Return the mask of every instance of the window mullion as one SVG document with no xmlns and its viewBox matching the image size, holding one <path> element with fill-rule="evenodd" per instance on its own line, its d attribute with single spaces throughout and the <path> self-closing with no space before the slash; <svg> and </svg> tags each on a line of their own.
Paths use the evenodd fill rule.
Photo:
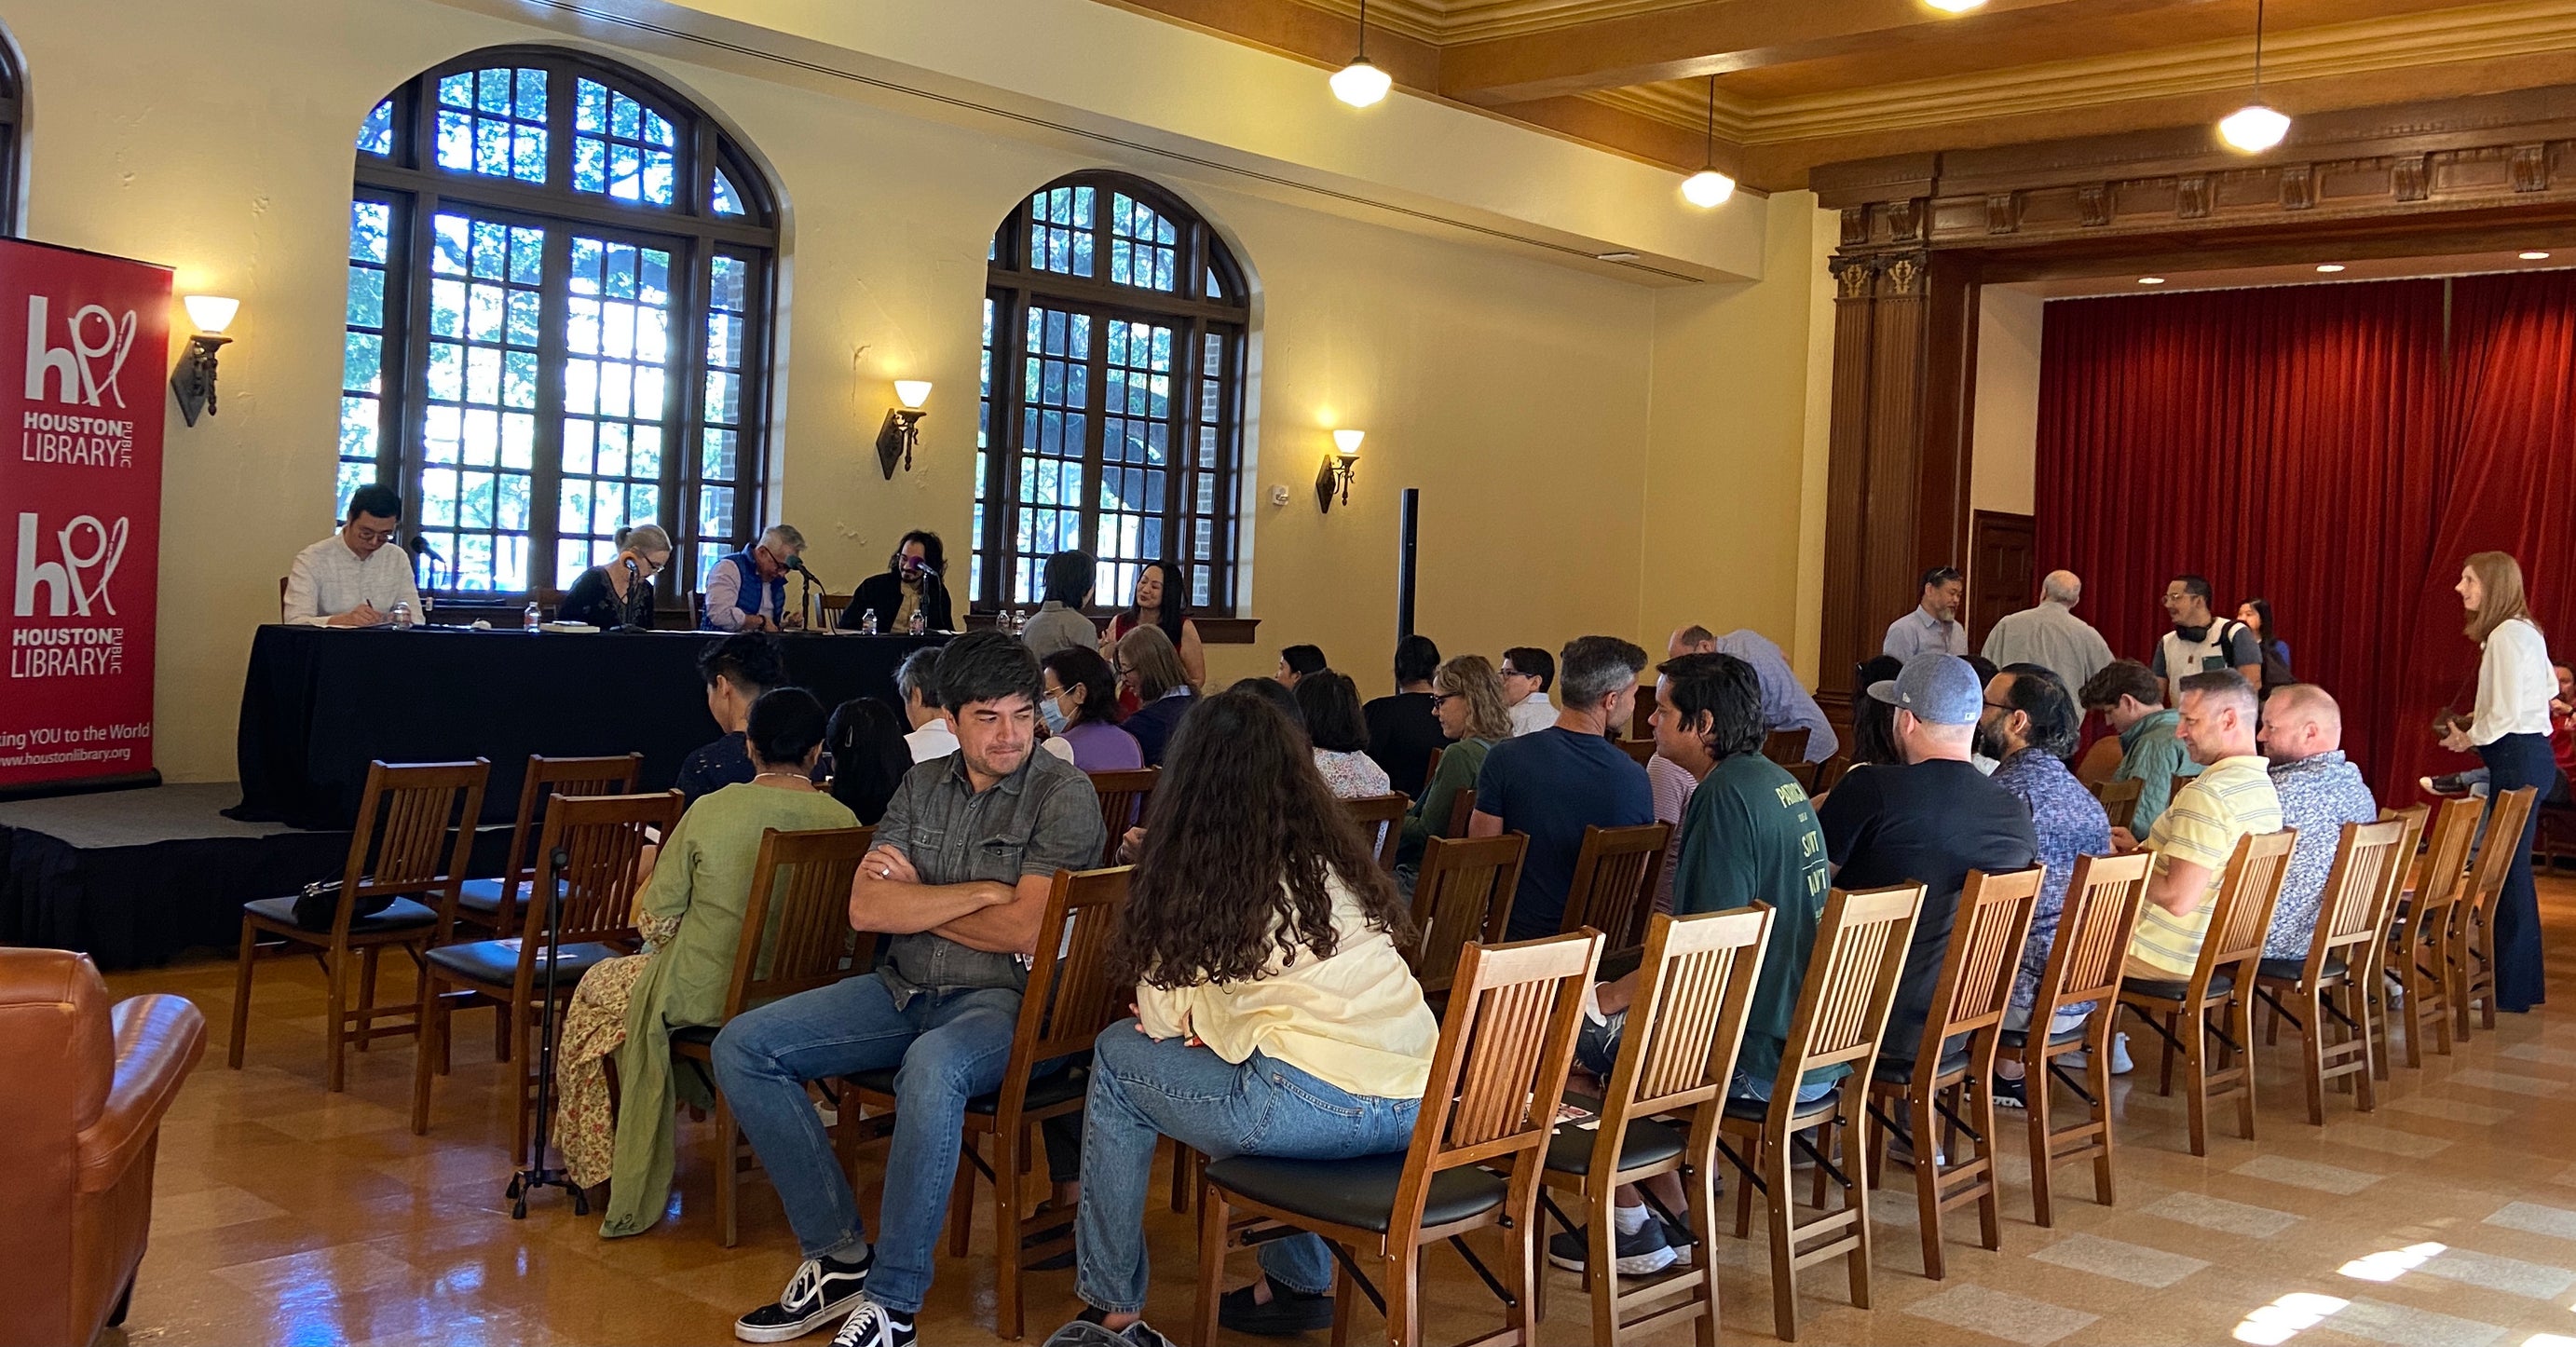
<svg viewBox="0 0 2576 1347">
<path fill-rule="evenodd" d="M 541 274 L 536 403 L 528 541 L 529 592 L 550 588 L 545 579 L 555 572 L 560 511 L 566 362 L 568 354 L 570 252 L 572 228 L 559 222 L 546 225 Z"/>
<path fill-rule="evenodd" d="M 702 452 L 707 333 L 712 311 L 712 292 L 709 274 L 721 249 L 698 245 L 694 239 L 675 251 L 672 338 L 666 353 L 664 452 L 661 465 L 657 520 L 674 541 L 674 562 L 656 581 L 658 598 L 677 599 L 690 552 L 680 550 L 699 513 L 699 459 Z"/>
<path fill-rule="evenodd" d="M 415 536 L 420 531 L 424 498 L 421 476 L 425 456 L 426 358 L 429 346 L 431 304 L 428 277 L 434 246 L 434 220 L 441 203 L 435 194 L 417 197 L 405 230 L 402 329 L 403 354 L 398 373 L 388 381 L 386 416 L 395 432 L 380 439 L 379 481 L 392 477 L 414 523 Z M 440 568 L 453 589 L 455 558 L 451 555 Z M 383 463 L 380 455 L 389 452 L 395 457 L 391 466 Z"/>
<path fill-rule="evenodd" d="M 1068 310 L 1085 314 L 1091 322 L 1089 352 L 1085 359 L 1087 374 L 1083 412 L 1085 420 L 1083 453 L 1084 487 L 1078 507 L 1079 535 L 1095 558 L 1104 554 L 1100 502 L 1105 490 L 1106 397 L 1110 316 L 1103 312 L 1083 305 Z"/>
</svg>

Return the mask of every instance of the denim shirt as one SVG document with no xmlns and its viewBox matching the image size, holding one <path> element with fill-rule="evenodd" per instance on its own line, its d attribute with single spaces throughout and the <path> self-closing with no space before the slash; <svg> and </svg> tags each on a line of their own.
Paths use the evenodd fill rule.
<svg viewBox="0 0 2576 1347">
<path fill-rule="evenodd" d="M 1063 760 L 1033 747 L 1019 770 L 978 794 L 970 783 L 962 751 L 921 763 L 906 774 L 877 828 L 874 843 L 899 849 L 912 863 L 924 884 L 941 885 L 984 880 L 1014 886 L 1023 878 L 1099 867 L 1105 846 L 1105 825 L 1090 777 Z M 900 1007 L 919 992 L 982 988 L 1024 989 L 1028 966 L 1018 955 L 977 950 L 931 931 L 893 935 L 878 972 Z"/>
</svg>

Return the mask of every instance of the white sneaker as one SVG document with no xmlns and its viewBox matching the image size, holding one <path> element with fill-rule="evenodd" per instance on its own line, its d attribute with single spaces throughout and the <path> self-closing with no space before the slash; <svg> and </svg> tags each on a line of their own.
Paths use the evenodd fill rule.
<svg viewBox="0 0 2576 1347">
<path fill-rule="evenodd" d="M 2114 1037 L 2112 1047 L 2110 1075 L 2125 1075 L 2134 1071 L 2134 1064 L 2128 1049 L 2128 1035 L 2124 1032 L 2117 1032 Z M 2083 1071 L 2089 1064 L 2089 1051 L 2079 1050 L 2058 1059 L 2070 1071 Z"/>
<path fill-rule="evenodd" d="M 854 1310 L 835 1335 L 832 1347 L 913 1347 L 916 1342 L 916 1316 L 899 1316 L 873 1299 L 863 1296 Z"/>
</svg>

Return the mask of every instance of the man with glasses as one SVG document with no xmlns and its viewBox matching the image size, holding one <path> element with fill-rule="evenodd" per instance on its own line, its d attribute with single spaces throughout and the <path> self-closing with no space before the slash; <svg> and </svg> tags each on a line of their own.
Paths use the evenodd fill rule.
<svg viewBox="0 0 2576 1347">
<path fill-rule="evenodd" d="M 800 617 L 786 608 L 786 574 L 802 568 L 801 555 L 806 545 L 800 531 L 783 523 L 768 529 L 755 546 L 720 558 L 705 581 L 703 629 L 736 632 L 776 632 L 803 625 Z"/>
<path fill-rule="evenodd" d="M 325 627 L 374 627 L 393 623 L 397 606 L 416 614 L 421 604 L 408 553 L 392 543 L 402 515 L 402 500 L 391 488 L 375 484 L 357 489 L 348 502 L 345 524 L 337 533 L 299 552 L 290 569 L 283 604 L 283 620 L 290 625 Z"/>
<path fill-rule="evenodd" d="M 2243 622 L 2213 617 L 2213 589 L 2208 579 L 2192 573 L 2172 578 L 2161 600 L 2173 628 L 2157 644 L 2149 666 L 2161 683 L 2167 705 L 2179 705 L 2179 680 L 2196 673 L 2233 669 L 2259 689 L 2262 685 L 2262 659 L 2259 641 Z"/>
</svg>

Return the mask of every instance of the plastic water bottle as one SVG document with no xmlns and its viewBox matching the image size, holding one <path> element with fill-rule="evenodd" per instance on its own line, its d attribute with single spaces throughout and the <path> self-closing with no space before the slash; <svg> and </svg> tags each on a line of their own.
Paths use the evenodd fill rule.
<svg viewBox="0 0 2576 1347">
<path fill-rule="evenodd" d="M 541 623 L 540 605 L 532 599 L 525 607 L 523 615 L 523 630 L 529 633 L 535 633 L 539 631 Z"/>
<path fill-rule="evenodd" d="M 858 630 L 862 634 L 873 635 L 878 633 L 878 622 L 875 609 L 864 609 Z"/>
<path fill-rule="evenodd" d="M 1024 608 L 1015 607 L 1011 610 L 1009 632 L 1015 636 L 1023 634 L 1028 620 L 1028 616 Z"/>
<path fill-rule="evenodd" d="M 413 613 L 409 602 L 396 602 L 390 611 L 390 615 L 396 628 L 408 629 L 414 625 Z"/>
<path fill-rule="evenodd" d="M 916 606 L 910 617 L 908 625 L 909 633 L 916 636 L 926 634 L 928 629 L 925 609 Z"/>
</svg>

